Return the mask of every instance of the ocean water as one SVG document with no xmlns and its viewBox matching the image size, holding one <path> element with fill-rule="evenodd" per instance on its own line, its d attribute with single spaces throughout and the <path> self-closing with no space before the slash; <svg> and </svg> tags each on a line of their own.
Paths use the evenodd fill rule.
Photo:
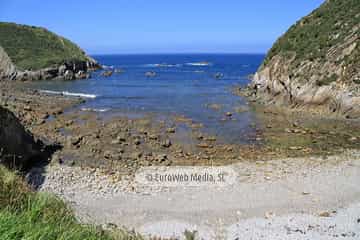
<svg viewBox="0 0 360 240">
<path fill-rule="evenodd" d="M 205 131 L 218 136 L 225 142 L 238 143 L 247 143 L 254 130 L 250 127 L 255 120 L 255 115 L 250 111 L 236 114 L 234 108 L 247 104 L 246 100 L 231 94 L 231 87 L 238 85 L 245 85 L 249 83 L 247 76 L 255 72 L 263 60 L 264 55 L 239 54 L 181 54 L 177 55 L 97 55 L 93 57 L 106 68 L 113 69 L 122 69 L 124 73 L 115 73 L 109 77 L 102 76 L 100 71 L 92 73 L 92 78 L 87 80 L 65 81 L 43 81 L 31 83 L 29 86 L 51 94 L 63 93 L 72 96 L 81 95 L 89 100 L 79 107 L 84 110 L 93 110 L 108 114 L 120 113 L 132 116 L 139 114 L 152 113 L 164 116 L 182 115 L 192 119 L 196 123 L 203 123 Z M 234 113 L 232 120 L 224 121 L 225 113 L 229 111 Z M 211 104 L 217 104 L 221 106 L 221 110 L 216 110 L 206 107 Z M 156 72 L 156 77 L 148 77 L 144 74 L 150 71 Z M 218 80 L 215 75 L 221 76 Z"/>
</svg>

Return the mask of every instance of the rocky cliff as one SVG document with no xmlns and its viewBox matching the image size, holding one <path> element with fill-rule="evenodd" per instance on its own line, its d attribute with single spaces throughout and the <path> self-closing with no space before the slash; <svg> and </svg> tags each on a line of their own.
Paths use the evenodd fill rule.
<svg viewBox="0 0 360 240">
<path fill-rule="evenodd" d="M 39 162 L 47 157 L 46 148 L 40 141 L 36 141 L 30 133 L 26 131 L 14 114 L 4 108 L 0 106 L 0 163 L 12 168 L 21 169 L 25 169 Z"/>
<path fill-rule="evenodd" d="M 290 28 L 284 35 L 280 37 L 271 49 L 255 75 L 252 84 L 255 96 L 267 103 L 274 103 L 294 107 L 300 107 L 326 114 L 332 113 L 349 118 L 360 118 L 360 43 L 359 39 L 360 25 L 360 0 L 327 0 L 317 9 L 307 16 L 303 18 Z"/>
<path fill-rule="evenodd" d="M 0 23 L 0 80 L 37 80 L 58 79 L 69 80 L 89 77 L 89 72 L 100 67 L 98 63 L 93 59 L 85 54 L 80 48 L 70 41 L 43 28 L 15 24 L 13 23 Z"/>
</svg>

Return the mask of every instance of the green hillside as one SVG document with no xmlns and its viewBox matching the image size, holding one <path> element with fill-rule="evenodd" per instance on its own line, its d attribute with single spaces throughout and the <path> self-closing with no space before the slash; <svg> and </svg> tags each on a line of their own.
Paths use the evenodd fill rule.
<svg viewBox="0 0 360 240">
<path fill-rule="evenodd" d="M 22 70 L 29 70 L 27 69 L 35 70 L 60 64 L 66 61 L 82 61 L 86 60 L 86 55 L 80 48 L 70 41 L 51 32 L 43 28 L 9 23 L 0 22 L 0 46 L 2 46 L 16 66 Z"/>
<path fill-rule="evenodd" d="M 359 43 L 360 21 L 360 0 L 328 0 L 309 15 L 303 18 L 290 28 L 283 36 L 278 39 L 269 52 L 264 62 L 262 67 L 266 66 L 271 60 L 275 56 L 281 55 L 290 58 L 294 57 L 294 59 L 289 67 L 293 69 L 297 68 L 300 64 L 306 61 L 323 63 L 327 61 L 332 61 L 336 64 L 344 63 L 352 69 L 348 70 L 351 76 L 351 71 L 354 72 L 356 67 L 360 66 L 360 48 Z M 341 49 L 341 45 L 348 42 L 352 43 L 357 42 L 356 49 L 349 55 L 344 58 L 332 58 L 333 55 L 332 50 Z M 336 80 L 338 76 L 334 76 L 328 79 L 329 82 Z"/>
</svg>

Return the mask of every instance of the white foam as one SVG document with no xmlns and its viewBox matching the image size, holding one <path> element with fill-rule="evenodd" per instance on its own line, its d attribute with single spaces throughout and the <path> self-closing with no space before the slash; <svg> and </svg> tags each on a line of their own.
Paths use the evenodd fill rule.
<svg viewBox="0 0 360 240">
<path fill-rule="evenodd" d="M 186 63 L 186 65 L 195 66 L 208 66 L 213 65 L 211 63 L 207 62 L 195 62 L 191 63 Z"/>
<path fill-rule="evenodd" d="M 95 112 L 106 112 L 110 110 L 109 108 L 95 109 L 97 108 L 81 108 L 82 111 Z"/>
<path fill-rule="evenodd" d="M 158 67 L 156 68 L 162 67 L 166 68 L 166 67 L 170 68 L 171 67 L 180 67 L 183 65 L 179 64 L 173 64 L 161 63 L 158 63 L 154 64 L 145 64 L 141 66 L 145 67 L 149 67 L 153 68 Z"/>
<path fill-rule="evenodd" d="M 79 93 L 64 91 L 60 91 L 44 90 L 40 90 L 40 92 L 50 94 L 60 95 L 69 96 L 81 97 L 88 98 L 96 98 L 97 96 L 98 95 L 91 94 Z"/>
</svg>

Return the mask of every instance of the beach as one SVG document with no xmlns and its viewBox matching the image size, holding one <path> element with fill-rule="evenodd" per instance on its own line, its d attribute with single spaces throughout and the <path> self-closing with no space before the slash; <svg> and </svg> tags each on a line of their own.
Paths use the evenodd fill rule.
<svg viewBox="0 0 360 240">
<path fill-rule="evenodd" d="M 279 116 L 289 116 L 274 109 L 257 111 L 272 118 L 262 117 L 264 126 L 257 136 L 263 144 L 223 144 L 208 136 L 189 119 L 184 117 L 170 118 L 169 122 L 147 115 L 133 117 L 125 116 L 105 116 L 100 112 L 81 110 L 77 107 L 86 102 L 88 98 L 45 93 L 25 88 L 18 83 L 1 85 L 3 90 L 1 99 L 37 137 L 49 144 L 61 144 L 62 149 L 54 153 L 49 162 L 35 166 L 25 177 L 37 190 L 54 193 L 69 202 L 82 222 L 135 230 L 147 236 L 183 237 L 184 230 L 197 231 L 200 238 L 207 239 L 243 236 L 265 239 L 268 234 L 275 234 L 274 239 L 298 238 L 305 239 L 309 236 L 323 236 L 325 240 L 344 236 L 349 240 L 358 237 L 358 225 L 354 224 L 360 190 L 356 184 L 359 180 L 359 154 L 357 150 L 343 150 L 355 140 L 340 128 L 332 132 L 324 132 L 318 127 L 310 129 L 297 117 L 297 121 L 279 120 Z M 222 187 L 207 186 L 197 187 L 178 186 L 174 188 L 139 185 L 133 180 L 139 168 L 151 166 L 218 166 L 229 165 L 237 173 L 236 184 Z M 310 135 L 320 142 L 317 148 L 309 149 L 309 142 L 301 140 L 303 145 L 292 148 L 293 140 L 308 139 Z M 326 136 L 333 136 L 340 141 L 331 142 L 340 148 L 328 148 Z M 179 132 L 176 123 L 190 125 L 191 132 Z M 344 215 L 349 217 L 350 225 L 343 225 Z M 278 133 L 278 141 L 263 141 L 271 138 Z M 256 227 L 247 232 L 249 223 Z M 355 136 L 356 128 L 348 129 Z M 289 129 L 284 128 L 284 121 L 289 124 Z"/>
</svg>

